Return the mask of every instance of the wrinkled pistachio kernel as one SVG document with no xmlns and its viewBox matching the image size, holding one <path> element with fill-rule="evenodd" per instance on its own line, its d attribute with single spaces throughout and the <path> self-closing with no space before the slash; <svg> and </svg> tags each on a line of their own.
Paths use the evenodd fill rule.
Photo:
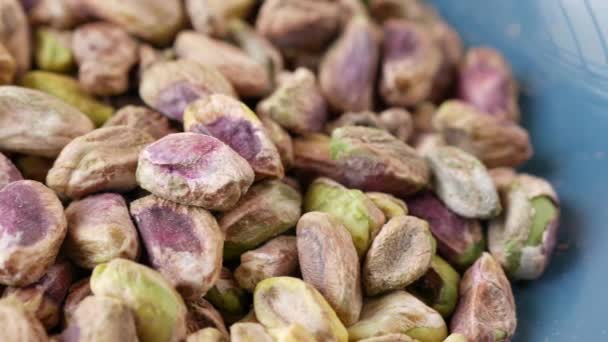
<svg viewBox="0 0 608 342">
<path fill-rule="evenodd" d="M 35 46 L 35 61 L 39 69 L 53 72 L 66 73 L 75 68 L 75 62 L 72 50 L 72 33 L 69 31 L 61 31 L 44 27 L 38 28 L 35 35 L 36 39 Z"/>
<path fill-rule="evenodd" d="M 262 116 L 260 119 L 268 137 L 275 146 L 279 154 L 284 170 L 286 171 L 292 167 L 294 163 L 294 151 L 292 139 L 288 132 L 284 129 L 274 120 L 266 116 Z"/>
<path fill-rule="evenodd" d="M 21 173 L 9 158 L 7 158 L 4 154 L 0 153 L 0 189 L 12 182 L 18 181 L 24 179 Z"/>
<path fill-rule="evenodd" d="M 427 222 L 412 216 L 401 215 L 390 219 L 382 228 L 371 244 L 362 267 L 362 279 L 366 294 L 370 296 L 397 289 L 401 289 L 410 284 L 425 274 L 431 265 L 432 257 L 435 253 L 435 245 Z"/>
<path fill-rule="evenodd" d="M 266 330 L 264 326 L 258 323 L 234 323 L 230 328 L 230 334 L 231 342 L 276 342 L 273 338 Z"/>
<path fill-rule="evenodd" d="M 297 278 L 285 277 L 276 277 L 263 280 L 257 286 L 254 293 L 254 306 L 257 319 L 268 328 L 276 328 L 285 327 L 296 322 L 313 334 L 319 342 L 330 341 L 344 342 L 348 340 L 348 333 L 331 307 L 319 292 L 312 286 Z"/>
<path fill-rule="evenodd" d="M 450 334 L 443 342 L 468 342 L 467 338 L 463 335 L 458 333 L 452 333 L 454 334 Z"/>
<path fill-rule="evenodd" d="M 24 73 L 30 69 L 31 59 L 30 28 L 27 17 L 19 0 L 4 0 L 0 2 L 0 12 L 2 15 L 2 19 L 0 22 L 0 45 L 3 45 L 13 57 L 16 64 L 16 72 L 18 76 Z"/>
<path fill-rule="evenodd" d="M 241 264 L 235 269 L 234 276 L 240 287 L 251 292 L 254 290 L 256 285 L 261 281 L 268 278 L 280 276 L 288 276 L 293 274 L 298 268 L 298 253 L 296 237 L 292 236 L 279 236 L 267 242 L 259 248 L 243 253 L 240 257 Z"/>
<path fill-rule="evenodd" d="M 160 272 L 186 298 L 198 298 L 205 294 L 218 279 L 221 267 L 223 244 L 223 237 L 215 218 L 206 210 L 202 208 L 187 206 L 165 200 L 154 195 L 150 195 L 131 202 L 130 211 L 134 219 L 152 266 Z"/>
<path fill-rule="evenodd" d="M 5 341 L 47 342 L 48 338 L 45 329 L 38 319 L 31 313 L 25 309 L 21 303 L 12 299 L 9 298 L 0 300 L 0 325 L 3 327 L 0 330 L 0 340 Z"/>
<path fill-rule="evenodd" d="M 295 226 L 301 214 L 302 198 L 298 191 L 284 182 L 276 180 L 269 180 L 258 183 L 252 187 L 232 209 L 223 213 L 218 219 L 221 229 L 225 233 L 224 258 L 231 259 L 237 257 L 246 251 L 255 248 L 263 243 Z"/>
<path fill-rule="evenodd" d="M 230 324 L 236 322 L 244 316 L 249 308 L 250 304 L 250 298 L 244 289 L 240 288 L 236 282 L 230 270 L 222 267 L 220 276 L 213 288 L 211 288 L 205 297 L 210 302 L 219 310 L 226 321 Z"/>
<path fill-rule="evenodd" d="M 125 342 L 136 341 L 138 338 L 134 316 L 130 308 L 122 301 L 113 297 L 95 295 L 87 297 L 80 302 L 74 312 L 73 317 L 66 329 L 61 336 L 61 341 L 75 341 L 84 342 L 107 341 Z"/>
<path fill-rule="evenodd" d="M 396 333 L 393 333 L 389 334 L 383 335 L 376 337 L 371 337 L 359 340 L 359 342 L 419 342 L 419 340 L 414 339 L 408 336 L 408 335 Z"/>
<path fill-rule="evenodd" d="M 374 238 L 382 226 L 385 222 L 385 218 L 382 212 L 364 193 L 359 190 L 349 189 L 327 178 L 318 178 L 309 187 L 304 202 L 304 212 L 317 211 L 325 212 L 334 216 L 344 225 L 351 235 L 354 244 L 359 256 L 363 256 Z"/>
<path fill-rule="evenodd" d="M 32 71 L 25 74 L 21 80 L 21 84 L 25 87 L 38 90 L 54 96 L 75 107 L 87 115 L 93 122 L 96 126 L 100 126 L 111 117 L 114 111 L 112 107 L 105 104 L 97 100 L 82 89 L 78 81 L 68 76 L 44 71 Z"/>
<path fill-rule="evenodd" d="M 514 123 L 502 121 L 495 117 L 490 116 L 480 112 L 472 106 L 461 101 L 455 100 L 448 100 L 441 105 L 433 119 L 433 125 L 443 136 L 448 144 L 455 146 L 469 153 L 474 155 L 490 168 L 505 166 L 515 167 L 530 159 L 533 153 L 533 149 L 526 130 Z"/>
<path fill-rule="evenodd" d="M 458 296 L 460 276 L 452 266 L 438 256 L 433 256 L 431 264 L 426 274 L 409 286 L 408 290 L 432 308 L 439 312 L 446 320 L 451 314 L 455 308 L 458 300 Z"/>
<path fill-rule="evenodd" d="M 138 336 L 141 342 L 154 341 L 172 341 L 176 342 L 186 337 L 186 326 L 185 322 L 187 310 L 181 297 L 165 279 L 157 272 L 147 267 L 125 259 L 114 259 L 108 263 L 99 265 L 94 269 L 90 281 L 92 292 L 97 296 L 108 296 L 122 300 L 134 313 Z"/>
<path fill-rule="evenodd" d="M 172 128 L 168 119 L 168 118 L 155 111 L 142 106 L 129 105 L 120 109 L 109 119 L 104 123 L 103 127 L 118 126 L 125 126 L 138 129 L 144 131 L 157 140 L 171 133 L 176 133 L 176 130 Z"/>
<path fill-rule="evenodd" d="M 185 130 L 191 132 L 211 135 L 229 146 L 242 157 L 247 160 L 256 174 L 257 178 L 271 177 L 280 179 L 285 175 L 279 152 L 267 133 L 262 123 L 253 111 L 243 103 L 229 96 L 221 94 L 214 94 L 205 98 L 192 102 L 186 109 L 183 117 Z"/>
<path fill-rule="evenodd" d="M 201 297 L 193 300 L 187 300 L 186 305 L 188 310 L 187 317 L 187 327 L 189 333 L 194 333 L 200 329 L 211 328 L 218 330 L 226 336 L 228 336 L 228 332 L 222 316 L 208 301 Z"/>
<path fill-rule="evenodd" d="M 493 181 L 496 188 L 499 193 L 499 195 L 503 196 L 517 176 L 516 170 L 512 168 L 508 167 L 501 167 L 497 168 L 493 168 L 488 171 Z"/>
<path fill-rule="evenodd" d="M 275 88 L 278 80 L 278 76 L 283 70 L 284 66 L 283 57 L 276 47 L 271 44 L 267 39 L 259 34 L 246 22 L 242 20 L 230 20 L 228 27 L 229 35 L 230 39 L 246 53 L 250 57 L 265 68 L 270 82 L 271 90 Z M 238 2 L 254 2 L 250 0 L 231 0 Z M 224 3 L 229 2 L 224 0 L 214 0 L 218 3 Z M 196 2 L 199 0 L 192 0 L 191 1 Z"/>
<path fill-rule="evenodd" d="M 93 294 L 90 288 L 90 282 L 88 277 L 75 282 L 69 288 L 64 302 L 63 309 L 63 315 L 64 319 L 63 322 L 68 325 L 69 325 L 72 320 L 74 316 L 75 311 L 81 301 L 86 298 L 93 295 Z"/>
<path fill-rule="evenodd" d="M 46 157 L 56 157 L 62 149 L 66 145 L 75 138 L 92 130 L 94 125 L 87 116 L 75 108 L 52 96 L 39 91 L 13 86 L 0 86 L 0 150 Z"/>
<path fill-rule="evenodd" d="M 339 128 L 333 131 L 331 141 L 331 156 L 343 170 L 343 178 L 346 185 L 352 187 L 372 191 L 385 192 L 400 196 L 404 196 L 417 192 L 428 185 L 430 176 L 429 168 L 425 159 L 421 157 L 410 147 L 387 132 L 373 128 L 351 126 Z"/>
<path fill-rule="evenodd" d="M 492 254 L 501 264 L 509 276 L 515 279 L 535 279 L 541 276 L 549 260 L 556 242 L 556 238 L 559 215 L 559 204 L 555 192 L 549 183 L 537 177 L 522 174 L 515 178 L 508 189 L 505 189 L 505 211 L 504 215 L 491 221 L 489 227 L 488 235 L 489 249 Z"/>
<path fill-rule="evenodd" d="M 65 243 L 65 252 L 74 263 L 83 268 L 92 269 L 97 265 L 111 260 L 115 258 L 137 259 L 139 252 L 139 243 L 136 229 L 131 220 L 126 202 L 120 194 L 106 193 L 90 196 L 70 203 L 65 212 L 68 223 L 68 231 Z M 96 215 L 91 213 L 103 213 L 103 215 Z"/>
<path fill-rule="evenodd" d="M 332 107 L 341 111 L 358 111 L 371 110 L 373 106 L 373 96 L 379 57 L 379 36 L 372 21 L 362 16 L 358 16 L 350 20 L 341 36 L 325 55 L 321 63 L 319 73 L 319 83 L 324 95 Z"/>
<path fill-rule="evenodd" d="M 367 192 L 366 195 L 383 213 L 388 221 L 394 217 L 408 214 L 408 208 L 405 202 L 402 200 L 389 194 L 378 192 Z"/>
<path fill-rule="evenodd" d="M 263 65 L 259 63 L 238 48 L 226 42 L 213 39 L 203 34 L 192 31 L 182 31 L 176 39 L 174 47 L 178 57 L 193 60 L 197 62 L 217 68 L 230 82 L 234 87 L 237 93 L 244 97 L 259 97 L 264 95 L 269 92 L 272 86 L 270 78 Z"/>
<path fill-rule="evenodd" d="M 380 121 L 386 130 L 403 142 L 407 142 L 412 136 L 414 132 L 414 126 L 412 117 L 410 113 L 406 110 L 402 108 L 390 108 L 380 113 L 379 117 Z"/>
<path fill-rule="evenodd" d="M 460 269 L 466 269 L 478 258 L 485 249 L 485 241 L 480 222 L 475 219 L 470 219 L 464 218 L 453 212 L 444 205 L 435 195 L 430 192 L 426 192 L 408 199 L 407 202 L 411 215 L 418 217 L 428 222 L 432 233 L 437 241 L 437 245 L 438 253 L 452 264 Z"/>
<path fill-rule="evenodd" d="M 38 182 L 27 180 L 20 180 L 9 184 L 0 191 L 0 249 L 0 284 L 14 286 L 26 286 L 39 280 L 54 262 L 67 231 L 67 225 L 61 202 L 51 190 Z"/>
<path fill-rule="evenodd" d="M 333 131 L 340 127 L 351 126 L 360 126 L 371 127 L 380 129 L 384 129 L 385 127 L 376 113 L 369 111 L 362 111 L 358 112 L 348 112 L 343 114 L 333 121 L 329 122 L 325 125 L 325 132 L 331 135 Z"/>
<path fill-rule="evenodd" d="M 49 171 L 46 179 L 48 186 L 62 197 L 79 198 L 96 192 L 109 191 L 125 192 L 134 189 L 137 185 L 135 175 L 139 154 L 145 147 L 153 141 L 152 137 L 140 130 L 122 126 L 100 128 L 72 140 L 62 151 Z"/>
<path fill-rule="evenodd" d="M 13 57 L 2 43 L 0 41 L 0 85 L 12 84 L 16 73 L 16 65 L 15 61 Z"/>
<path fill-rule="evenodd" d="M 282 327 L 273 329 L 269 329 L 269 334 L 273 337 L 276 342 L 311 342 L 317 341 L 313 334 L 305 328 L 299 324 L 293 323 L 286 327 Z"/>
<path fill-rule="evenodd" d="M 458 305 L 451 321 L 450 330 L 454 333 L 459 333 L 465 336 L 470 341 L 510 341 L 516 329 L 516 317 L 515 304 L 510 284 L 500 264 L 489 253 L 484 253 L 465 273 L 460 284 L 460 299 Z"/>
<path fill-rule="evenodd" d="M 518 121 L 520 116 L 518 103 L 517 102 L 518 88 L 510 67 L 508 63 L 498 51 L 494 49 L 485 47 L 469 49 L 460 70 L 460 77 L 458 85 L 458 94 L 461 99 L 469 103 L 480 110 L 501 120 L 507 120 Z"/>
<path fill-rule="evenodd" d="M 342 179 L 342 171 L 335 161 L 331 159 L 331 140 L 329 136 L 322 134 L 308 134 L 304 136 L 293 138 L 294 158 L 294 168 L 305 176 L 309 176 L 313 177 L 320 176 L 325 176 L 334 179 Z"/>
<path fill-rule="evenodd" d="M 87 7 L 95 16 L 121 26 L 124 30 L 152 43 L 161 45 L 166 44 L 173 40 L 174 36 L 182 27 L 186 19 L 184 13 L 183 4 L 181 1 L 147 0 L 84 0 Z"/>
<path fill-rule="evenodd" d="M 267 115 L 284 128 L 294 133 L 303 134 L 321 131 L 327 119 L 327 105 L 316 82 L 315 74 L 304 68 L 298 68 L 293 72 L 283 74 L 281 78 L 278 86 L 273 93 L 258 104 L 256 112 L 261 115 Z"/>
<path fill-rule="evenodd" d="M 259 11 L 256 22 L 256 30 L 268 39 L 277 47 L 286 52 L 297 50 L 314 51 L 321 50 L 335 35 L 339 25 L 340 13 L 340 7 L 336 2 L 313 0 L 315 1 L 287 0 L 268 0 L 263 3 Z"/>
<path fill-rule="evenodd" d="M 28 179 L 37 181 L 43 183 L 46 181 L 46 177 L 49 170 L 53 167 L 54 159 L 47 158 L 35 156 L 22 155 L 15 158 L 15 163 L 18 168 L 21 172 L 24 179 Z"/>
<path fill-rule="evenodd" d="M 394 333 L 404 334 L 422 342 L 441 342 L 447 335 L 447 329 L 446 324 L 440 314 L 427 306 L 422 302 L 412 295 L 404 291 L 395 291 L 382 296 L 369 299 L 364 303 L 360 319 L 358 322 L 348 328 L 349 337 L 352 342 L 357 340 Z"/>
<path fill-rule="evenodd" d="M 185 0 L 185 7 L 191 23 L 195 30 L 201 33 L 220 37 L 225 35 L 229 29 L 229 24 L 235 19 L 241 19 L 245 18 L 256 4 L 256 0 Z"/>
<path fill-rule="evenodd" d="M 26 310 L 33 313 L 48 330 L 54 328 L 59 322 L 61 315 L 61 306 L 72 281 L 72 267 L 69 263 L 64 261 L 50 266 L 44 276 L 38 281 L 30 285 L 23 287 L 7 287 L 4 292 L 3 297 L 9 297 L 21 302 Z"/>
<path fill-rule="evenodd" d="M 228 342 L 229 340 L 226 334 L 223 333 L 217 329 L 213 328 L 206 328 L 190 334 L 186 337 L 186 342 Z"/>
<path fill-rule="evenodd" d="M 162 198 L 183 204 L 197 206 L 212 210 L 226 210 L 233 207 L 242 195 L 246 193 L 254 179 L 254 173 L 247 161 L 219 140 L 208 135 L 192 133 L 178 133 L 168 135 L 148 146 L 140 153 L 136 176 L 138 182 L 141 187 Z"/>
<path fill-rule="evenodd" d="M 380 94 L 387 103 L 394 106 L 412 106 L 431 97 L 435 78 L 440 69 L 442 58 L 441 51 L 434 41 L 430 32 L 422 25 L 414 22 L 397 19 L 391 19 L 384 23 L 383 29 L 384 33 L 384 40 L 382 45 L 383 59 L 380 78 Z"/>
<path fill-rule="evenodd" d="M 129 77 L 129 70 L 137 61 L 137 43 L 129 34 L 113 24 L 102 22 L 97 22 L 79 26 L 74 32 L 72 42 L 73 53 L 78 64 L 78 78 L 82 86 L 87 92 L 97 95 L 115 95 L 123 93 L 128 89 Z"/>
<path fill-rule="evenodd" d="M 299 264 L 303 279 L 319 291 L 332 307 L 342 322 L 347 326 L 353 324 L 358 320 L 362 304 L 362 296 L 359 258 L 350 234 L 338 219 L 329 214 L 321 212 L 309 212 L 301 217 L 297 225 L 297 244 Z"/>
<path fill-rule="evenodd" d="M 190 60 L 179 59 L 174 61 L 162 61 L 155 63 L 143 72 L 139 88 L 139 94 L 146 104 L 173 120 L 182 121 L 183 113 L 189 103 L 214 93 L 220 93 L 235 96 L 234 90 L 226 78 L 215 68 Z"/>
<path fill-rule="evenodd" d="M 437 148 L 429 152 L 427 159 L 435 177 L 435 188 L 437 196 L 454 212 L 464 217 L 486 219 L 499 215 L 502 209 L 496 189 L 484 165 L 475 157 L 457 148 L 445 146 Z"/>
</svg>

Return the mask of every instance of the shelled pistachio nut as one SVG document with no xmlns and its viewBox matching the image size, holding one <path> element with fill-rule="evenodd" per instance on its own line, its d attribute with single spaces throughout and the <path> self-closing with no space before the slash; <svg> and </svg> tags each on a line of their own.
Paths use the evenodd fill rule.
<svg viewBox="0 0 608 342">
<path fill-rule="evenodd" d="M 433 256 L 431 264 L 427 272 L 420 278 L 409 286 L 408 290 L 432 308 L 439 312 L 443 317 L 447 319 L 455 309 L 458 300 L 458 296 L 460 276 L 457 271 L 453 269 L 451 265 L 438 256 Z"/>
</svg>

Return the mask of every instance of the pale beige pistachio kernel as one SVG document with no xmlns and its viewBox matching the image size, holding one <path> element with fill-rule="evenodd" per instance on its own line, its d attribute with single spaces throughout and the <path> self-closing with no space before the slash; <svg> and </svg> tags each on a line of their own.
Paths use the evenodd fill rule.
<svg viewBox="0 0 608 342">
<path fill-rule="evenodd" d="M 135 175 L 139 153 L 148 145 L 153 142 L 153 138 L 142 130 L 121 126 L 100 128 L 73 140 L 63 149 L 47 175 L 47 184 L 62 197 L 75 198 L 80 198 L 89 194 L 105 191 L 125 192 L 134 189 L 137 185 Z"/>
<path fill-rule="evenodd" d="M 256 97 L 263 96 L 271 90 L 272 85 L 269 74 L 265 71 L 265 67 L 236 47 L 220 40 L 216 40 L 197 32 L 191 31 L 182 31 L 176 39 L 174 47 L 178 57 L 193 60 L 200 63 L 217 68 L 230 82 L 234 87 L 237 93 L 244 97 Z"/>
<path fill-rule="evenodd" d="M 376 337 L 372 337 L 359 340 L 361 342 L 418 342 L 418 340 L 412 338 L 407 335 L 403 334 L 396 333 L 393 333 L 389 334 L 383 335 Z"/>
<path fill-rule="evenodd" d="M 39 91 L 13 86 L 0 86 L 0 150 L 52 158 L 57 156 L 64 146 L 75 138 L 91 131 L 94 127 L 90 119 L 84 114 L 75 108 L 52 96 Z"/>
<path fill-rule="evenodd" d="M 229 340 L 226 334 L 223 333 L 217 329 L 213 328 L 206 328 L 198 331 L 194 333 L 189 334 L 186 339 L 186 342 L 228 342 Z"/>
<path fill-rule="evenodd" d="M 34 315 L 26 310 L 18 301 L 9 298 L 0 300 L 0 323 L 3 328 L 0 331 L 0 340 L 5 341 L 42 342 L 47 342 L 49 339 L 43 326 Z"/>
<path fill-rule="evenodd" d="M 510 284 L 500 264 L 489 253 L 484 253 L 465 273 L 460 284 L 460 300 L 452 319 L 450 327 L 451 333 L 459 333 L 463 335 L 470 341 L 510 341 L 517 326 L 515 304 Z"/>
<path fill-rule="evenodd" d="M 68 231 L 64 247 L 67 255 L 76 264 L 81 267 L 91 269 L 97 265 L 119 257 L 134 260 L 139 256 L 140 248 L 136 229 L 131 220 L 126 202 L 120 194 L 106 193 L 90 196 L 70 203 L 65 212 L 68 223 Z M 103 213 L 103 215 L 96 215 L 91 213 Z"/>
<path fill-rule="evenodd" d="M 165 200 L 154 195 L 150 195 L 131 202 L 130 211 L 147 252 L 150 264 L 171 282 L 184 298 L 200 298 L 213 286 L 218 279 L 221 269 L 223 237 L 215 218 L 206 210 L 202 208 L 184 205 Z"/>
<path fill-rule="evenodd" d="M 22 2 L 25 6 L 31 24 L 37 26 L 48 26 L 52 28 L 63 29 L 69 29 L 92 19 L 90 11 L 86 7 L 85 1 L 80 0 L 38 0 Z"/>
<path fill-rule="evenodd" d="M 317 340 L 312 334 L 312 333 L 300 325 L 296 323 L 297 324 L 292 324 L 286 327 L 271 329 L 269 329 L 269 334 L 273 337 L 275 342 L 316 342 Z"/>
<path fill-rule="evenodd" d="M 96 342 L 129 342 L 138 340 L 134 316 L 130 308 L 124 303 L 121 300 L 105 296 L 96 296 L 88 296 L 80 302 L 74 312 L 73 317 L 68 326 L 63 332 L 61 336 L 61 341 Z"/>
<path fill-rule="evenodd" d="M 408 207 L 404 201 L 392 195 L 384 193 L 378 192 L 367 192 L 366 195 L 383 213 L 388 220 L 389 220 L 397 216 L 404 215 L 408 215 Z"/>
<path fill-rule="evenodd" d="M 437 148 L 429 152 L 427 159 L 435 177 L 435 191 L 437 195 L 451 210 L 464 217 L 486 219 L 499 215 L 502 209 L 496 188 L 486 168 L 478 159 L 464 151 L 456 148 L 447 146 Z"/>
<path fill-rule="evenodd" d="M 172 128 L 168 118 L 155 111 L 143 106 L 128 105 L 120 109 L 110 118 L 104 123 L 103 127 L 118 126 L 125 126 L 135 128 L 144 131 L 157 140 L 169 134 L 178 132 Z"/>
<path fill-rule="evenodd" d="M 3 45 L 13 58 L 16 66 L 16 76 L 21 75 L 30 69 L 31 63 L 31 51 L 30 28 L 27 17 L 19 0 L 2 0 L 0 3 L 0 11 L 2 20 L 0 20 L 0 45 Z"/>
<path fill-rule="evenodd" d="M 427 222 L 412 216 L 394 216 L 382 228 L 373 241 L 367 253 L 362 269 L 362 277 L 365 290 L 368 295 L 374 295 L 396 289 L 401 289 L 415 281 L 426 273 L 431 264 L 432 257 L 435 253 L 435 245 Z"/>
<path fill-rule="evenodd" d="M 515 169 L 508 167 L 500 167 L 498 168 L 493 168 L 488 171 L 490 175 L 499 194 L 503 194 L 506 189 L 507 191 L 509 187 L 515 179 L 517 175 Z"/>
<path fill-rule="evenodd" d="M 468 342 L 467 338 L 463 335 L 458 333 L 452 333 L 454 334 L 450 334 L 443 342 Z"/>
<path fill-rule="evenodd" d="M 287 131 L 283 128 L 274 120 L 266 116 L 262 116 L 260 119 L 269 138 L 274 144 L 279 153 L 284 170 L 287 171 L 293 166 L 295 161 L 293 142 L 292 138 Z"/>
<path fill-rule="evenodd" d="M 280 276 L 288 276 L 293 274 L 298 268 L 298 253 L 296 237 L 292 236 L 278 236 L 256 249 L 251 250 L 244 253 L 240 256 L 240 265 L 235 269 L 234 276 L 240 287 L 252 292 L 257 284 L 261 281 L 268 278 Z"/>
<path fill-rule="evenodd" d="M 244 19 L 249 13 L 257 2 L 253 0 L 185 0 L 185 8 L 193 28 L 197 31 L 204 34 L 221 37 L 227 34 L 230 29 L 228 24 L 233 20 L 240 19 Z"/>
<path fill-rule="evenodd" d="M 254 293 L 254 306 L 257 319 L 265 326 L 270 329 L 285 327 L 295 323 L 299 324 L 312 333 L 319 342 L 333 341 L 344 342 L 348 340 L 348 333 L 331 307 L 319 292 L 312 286 L 297 278 L 285 277 L 267 278 L 258 284 Z"/>
<path fill-rule="evenodd" d="M 356 341 L 372 337 L 379 337 L 389 334 L 404 334 L 421 342 L 442 342 L 448 331 L 445 322 L 439 313 L 429 307 L 412 295 L 404 291 L 395 291 L 385 295 L 368 299 L 364 304 L 360 320 L 348 328 L 349 340 Z"/>
<path fill-rule="evenodd" d="M 0 153 L 0 189 L 9 184 L 15 181 L 22 180 L 23 178 L 22 174 L 9 158 L 7 158 L 4 154 Z"/>
<path fill-rule="evenodd" d="M 16 73 L 16 64 L 13 56 L 9 52 L 4 45 L 0 41 L 0 85 L 12 84 Z"/>
<path fill-rule="evenodd" d="M 81 301 L 86 298 L 93 295 L 93 294 L 90 288 L 90 282 L 88 277 L 75 282 L 69 288 L 63 304 L 63 323 L 69 325 L 73 317 L 75 311 Z"/>
<path fill-rule="evenodd" d="M 327 300 L 343 323 L 347 326 L 357 322 L 361 310 L 362 298 L 359 258 L 350 234 L 338 219 L 329 214 L 321 212 L 310 212 L 303 215 L 297 223 L 297 240 L 299 264 L 303 279 L 317 289 Z"/>
<path fill-rule="evenodd" d="M 266 330 L 264 326 L 258 323 L 234 323 L 230 328 L 230 332 L 231 342 L 274 342 L 273 338 Z"/>
<path fill-rule="evenodd" d="M 27 180 L 21 180 L 10 183 L 0 190 L 0 247 L 0 284 L 14 286 L 26 286 L 38 281 L 47 271 L 54 262 L 67 231 L 67 224 L 62 205 L 54 192 L 39 182 Z"/>
<path fill-rule="evenodd" d="M 130 308 L 134 315 L 138 338 L 143 342 L 160 342 L 164 341 L 175 342 L 181 341 L 187 336 L 186 321 L 187 309 L 181 297 L 167 280 L 159 273 L 147 267 L 125 259 L 114 259 L 108 263 L 99 265 L 94 270 L 90 281 L 91 289 L 95 296 L 107 296 L 120 300 Z"/>
</svg>

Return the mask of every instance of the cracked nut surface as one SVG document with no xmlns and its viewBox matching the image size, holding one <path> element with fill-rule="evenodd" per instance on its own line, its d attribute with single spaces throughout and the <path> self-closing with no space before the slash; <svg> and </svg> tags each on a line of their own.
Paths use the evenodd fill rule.
<svg viewBox="0 0 608 342">
<path fill-rule="evenodd" d="M 202 296 L 214 285 L 220 274 L 222 257 L 223 237 L 215 219 L 206 209 L 178 204 L 151 195 L 139 199 L 131 203 L 130 212 L 134 219 L 152 266 L 168 279 L 185 298 L 197 298 Z"/>
<path fill-rule="evenodd" d="M 57 192 L 59 196 L 75 199 L 97 192 L 106 191 L 126 192 L 134 189 L 137 185 L 135 177 L 139 154 L 148 144 L 152 143 L 153 138 L 141 130 L 122 126 L 98 128 L 69 142 L 57 158 L 53 166 L 49 171 L 46 179 L 48 186 Z"/>
<path fill-rule="evenodd" d="M 38 182 L 27 180 L 22 180 L 11 183 L 0 190 L 0 246 L 2 246 L 0 253 L 0 284 L 15 286 L 26 286 L 39 280 L 54 262 L 67 231 L 67 225 L 62 205 L 53 191 Z"/>
<path fill-rule="evenodd" d="M 187 205 L 199 206 L 211 210 L 226 210 L 232 208 L 247 191 L 254 180 L 254 173 L 248 162 L 221 141 L 208 135 L 193 133 L 177 133 L 168 135 L 144 148 L 140 154 L 137 169 L 137 181 L 141 187 L 162 198 Z"/>
</svg>

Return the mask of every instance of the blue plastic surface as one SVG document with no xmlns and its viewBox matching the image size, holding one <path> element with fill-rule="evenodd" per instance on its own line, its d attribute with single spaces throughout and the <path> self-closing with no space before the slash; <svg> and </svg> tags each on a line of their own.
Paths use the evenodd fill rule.
<svg viewBox="0 0 608 342">
<path fill-rule="evenodd" d="M 539 281 L 515 285 L 515 291 L 519 320 L 515 341 L 608 341 L 608 207 L 607 203 L 608 181 L 608 0 L 434 0 L 442 15 L 462 34 L 467 46 L 488 45 L 498 47 L 512 64 L 523 93 L 520 101 L 523 111 L 523 123 L 530 131 L 535 151 L 534 159 L 524 166 L 524 170 L 545 177 L 555 185 L 562 202 L 562 218 L 558 246 L 551 265 Z"/>
</svg>

